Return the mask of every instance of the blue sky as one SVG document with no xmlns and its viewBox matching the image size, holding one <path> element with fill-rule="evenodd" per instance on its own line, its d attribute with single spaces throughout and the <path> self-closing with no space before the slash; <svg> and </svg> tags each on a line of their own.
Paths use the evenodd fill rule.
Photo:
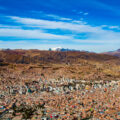
<svg viewBox="0 0 120 120">
<path fill-rule="evenodd" d="M 74 49 L 91 51 L 98 52 L 102 52 L 114 50 L 120 48 L 120 6 L 120 0 L 62 0 L 8 0 L 0 0 L 0 48 L 23 49 L 45 49 L 57 47 L 71 48 Z"/>
</svg>

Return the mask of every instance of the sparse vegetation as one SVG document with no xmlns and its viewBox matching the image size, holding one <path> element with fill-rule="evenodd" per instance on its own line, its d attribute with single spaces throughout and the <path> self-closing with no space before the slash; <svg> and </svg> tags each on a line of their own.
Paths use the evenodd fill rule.
<svg viewBox="0 0 120 120">
<path fill-rule="evenodd" d="M 1 59 L 2 63 L 1 61 L 0 65 L 3 66 L 1 69 L 2 72 L 4 68 L 6 71 L 8 67 L 9 69 L 9 71 L 13 72 L 15 69 L 15 71 L 19 71 L 22 75 L 27 73 L 28 74 L 33 72 L 36 73 L 41 73 L 42 76 L 43 74 L 43 77 L 55 78 L 59 78 L 61 76 L 65 76 L 63 77 L 78 79 L 83 80 L 98 80 L 119 79 L 120 77 L 120 59 L 117 57 L 112 56 L 103 54 L 99 54 L 83 52 L 55 52 L 49 51 L 29 50 L 7 50 L 5 51 L 0 51 Z M 9 63 L 10 65 L 7 64 Z M 70 64 L 65 64 L 68 63 Z"/>
</svg>

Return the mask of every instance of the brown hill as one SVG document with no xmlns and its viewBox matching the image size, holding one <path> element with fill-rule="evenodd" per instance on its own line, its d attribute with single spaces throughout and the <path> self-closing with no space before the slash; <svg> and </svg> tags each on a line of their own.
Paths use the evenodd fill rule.
<svg viewBox="0 0 120 120">
<path fill-rule="evenodd" d="M 71 52 L 73 51 L 67 52 L 58 52 L 50 51 L 30 50 L 4 50 L 0 51 L 0 78 L 4 80 L 6 81 L 1 81 L 2 82 L 7 83 L 6 80 L 9 81 L 16 81 L 16 82 L 22 79 L 22 80 L 26 80 L 37 79 L 36 76 L 41 76 L 45 79 L 54 78 L 62 78 L 60 77 L 72 78 L 82 80 L 116 80 L 120 79 L 120 58 L 113 56 L 104 54 L 100 54 L 84 52 Z M 14 80 L 13 78 L 14 75 Z"/>
<path fill-rule="evenodd" d="M 75 52 L 70 51 L 68 52 L 48 51 L 32 50 L 4 50 L 0 51 L 0 61 L 2 62 L 9 63 L 13 63 L 28 64 L 32 63 L 33 64 L 40 63 L 44 64 L 42 63 L 68 63 L 66 64 L 71 63 L 79 63 L 79 60 L 83 60 L 98 61 L 104 62 L 113 61 L 118 61 L 118 57 L 110 56 L 111 55 L 100 54 L 84 52 L 77 52 L 73 51 Z"/>
<path fill-rule="evenodd" d="M 108 52 L 104 53 L 106 54 L 114 56 L 120 57 L 120 49 L 119 49 L 115 51 Z"/>
</svg>

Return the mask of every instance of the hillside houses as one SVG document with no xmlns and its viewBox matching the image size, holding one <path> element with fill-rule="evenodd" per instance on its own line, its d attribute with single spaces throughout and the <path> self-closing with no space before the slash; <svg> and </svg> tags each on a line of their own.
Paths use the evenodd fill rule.
<svg viewBox="0 0 120 120">
<path fill-rule="evenodd" d="M 30 81 L 27 81 L 23 79 L 17 84 L 12 85 L 12 84 L 8 86 L 6 84 L 5 86 L 0 88 L 0 97 L 1 113 L 3 113 L 6 109 L 6 107 L 8 111 L 13 111 L 8 113 L 10 114 L 5 113 L 6 117 L 11 118 L 13 113 L 14 113 L 16 117 L 24 117 L 25 111 L 19 111 L 23 108 L 27 110 L 31 109 L 32 110 L 32 114 L 27 117 L 31 116 L 30 120 L 31 119 L 39 119 L 37 120 L 44 119 L 42 120 L 49 119 L 47 120 L 55 119 L 62 120 L 63 118 L 67 120 L 72 120 L 77 119 L 77 120 L 85 118 L 90 118 L 91 116 L 96 119 L 102 119 L 102 115 L 104 114 L 109 117 L 108 115 L 110 115 L 111 111 L 111 107 L 113 107 L 116 112 L 116 113 L 112 115 L 113 119 L 116 115 L 116 118 L 119 118 L 119 101 L 120 95 L 118 91 L 120 90 L 120 81 L 101 81 L 92 81 L 78 80 L 65 78 L 44 80 L 43 78 L 38 78 Z M 115 107 L 111 105 L 111 101 L 114 105 L 114 101 L 115 101 Z M 9 106 L 14 103 L 13 107 L 9 107 Z M 115 97 L 117 98 L 115 100 L 112 99 Z"/>
</svg>

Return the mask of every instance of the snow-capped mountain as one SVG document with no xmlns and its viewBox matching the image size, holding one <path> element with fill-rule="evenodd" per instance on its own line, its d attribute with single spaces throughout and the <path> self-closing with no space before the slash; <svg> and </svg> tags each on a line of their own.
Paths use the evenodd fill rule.
<svg viewBox="0 0 120 120">
<path fill-rule="evenodd" d="M 49 48 L 49 51 L 63 51 L 61 52 L 68 51 L 78 51 L 80 50 L 71 49 L 67 49 L 69 48 L 65 49 L 67 48 L 57 47 L 55 48 Z"/>
</svg>

